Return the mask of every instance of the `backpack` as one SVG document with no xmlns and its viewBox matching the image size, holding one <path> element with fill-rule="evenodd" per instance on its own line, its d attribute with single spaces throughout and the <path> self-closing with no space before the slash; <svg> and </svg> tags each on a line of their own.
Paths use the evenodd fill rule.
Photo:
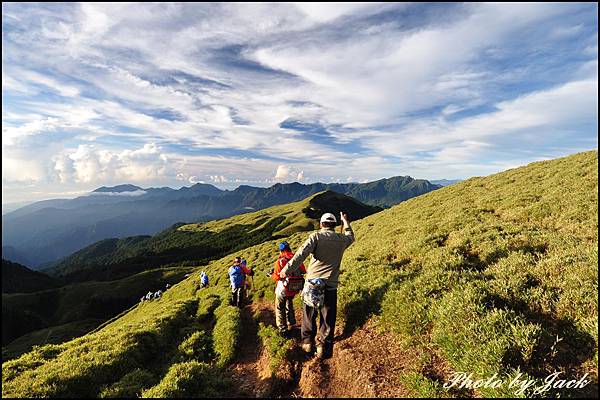
<svg viewBox="0 0 600 400">
<path fill-rule="evenodd" d="M 302 292 L 302 299 L 305 304 L 310 307 L 317 308 L 321 308 L 324 304 L 324 300 L 326 284 L 322 279 L 318 278 L 309 279 Z"/>
<path fill-rule="evenodd" d="M 304 285 L 304 278 L 301 276 L 288 276 L 284 281 L 284 285 L 286 288 L 288 292 L 293 292 L 293 295 L 297 294 L 297 293 L 303 289 Z"/>
<path fill-rule="evenodd" d="M 285 294 L 285 296 L 290 297 L 294 296 L 303 289 L 304 285 L 304 279 L 302 275 L 298 274 L 299 275 L 293 274 L 295 275 L 288 276 L 283 280 L 283 284 L 284 290 L 282 289 Z M 286 260 L 286 263 L 290 261 L 290 258 L 284 256 L 279 258 Z"/>
<path fill-rule="evenodd" d="M 230 269 L 229 274 L 232 287 L 232 289 L 237 289 L 243 286 L 244 282 L 244 275 L 240 266 L 233 265 Z"/>
</svg>

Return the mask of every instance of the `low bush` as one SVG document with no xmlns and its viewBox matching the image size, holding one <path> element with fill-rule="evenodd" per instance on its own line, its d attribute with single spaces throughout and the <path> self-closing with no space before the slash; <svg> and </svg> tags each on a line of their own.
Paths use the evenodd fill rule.
<svg viewBox="0 0 600 400">
<path fill-rule="evenodd" d="M 212 337 L 203 330 L 193 333 L 178 346 L 178 354 L 180 358 L 186 361 L 196 360 L 209 362 L 213 355 L 212 341 Z"/>
<path fill-rule="evenodd" d="M 151 386 L 154 380 L 153 374 L 143 369 L 138 368 L 125 375 L 117 382 L 108 386 L 100 392 L 100 397 L 105 398 L 115 398 L 130 397 L 128 398 L 139 397 L 143 389 Z"/>
<path fill-rule="evenodd" d="M 217 319 L 213 332 L 213 348 L 218 358 L 217 365 L 222 367 L 228 364 L 234 359 L 239 343 L 241 335 L 241 318 L 239 308 L 223 304 L 215 310 L 215 316 Z"/>
<path fill-rule="evenodd" d="M 263 346 L 268 352 L 270 361 L 269 363 L 270 369 L 273 374 L 278 370 L 285 360 L 288 353 L 291 349 L 293 345 L 293 341 L 289 339 L 284 338 L 278 330 L 273 326 L 266 326 L 262 323 L 259 324 L 258 336 L 261 338 Z"/>
<path fill-rule="evenodd" d="M 142 391 L 142 398 L 189 398 L 194 397 L 199 398 L 222 397 L 223 391 L 228 387 L 229 382 L 221 376 L 218 370 L 208 364 L 194 361 L 172 364 L 168 371 L 161 381 L 156 385 L 146 390 Z"/>
</svg>

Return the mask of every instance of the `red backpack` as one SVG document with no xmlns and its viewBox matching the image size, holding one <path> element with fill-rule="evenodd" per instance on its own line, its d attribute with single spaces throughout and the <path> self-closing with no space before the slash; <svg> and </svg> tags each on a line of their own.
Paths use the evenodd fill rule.
<svg viewBox="0 0 600 400">
<path fill-rule="evenodd" d="M 301 274 L 288 276 L 283 280 L 283 284 L 285 288 L 285 292 L 287 297 L 291 297 L 296 295 L 303 289 L 304 283 L 304 278 Z M 290 261 L 290 259 L 284 256 L 282 258 L 286 260 L 286 263 Z"/>
</svg>

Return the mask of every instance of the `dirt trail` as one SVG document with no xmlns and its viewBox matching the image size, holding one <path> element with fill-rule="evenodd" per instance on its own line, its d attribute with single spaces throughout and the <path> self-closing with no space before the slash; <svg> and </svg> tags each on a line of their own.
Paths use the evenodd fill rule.
<svg viewBox="0 0 600 400">
<path fill-rule="evenodd" d="M 410 393 L 405 390 L 398 379 L 402 371 L 406 369 L 417 356 L 400 350 L 390 334 L 384 334 L 377 332 L 373 323 L 368 323 L 348 338 L 343 339 L 338 336 L 335 344 L 333 357 L 323 361 L 313 358 L 304 365 L 299 385 L 301 397 L 410 397 Z"/>
<path fill-rule="evenodd" d="M 288 362 L 276 376 L 272 376 L 269 369 L 269 359 L 257 335 L 258 322 L 274 325 L 273 304 L 262 302 L 246 306 L 242 312 L 242 321 L 244 326 L 243 343 L 237 359 L 228 369 L 228 375 L 236 382 L 229 396 L 234 397 L 409 397 L 410 395 L 397 380 L 400 375 L 418 355 L 401 351 L 395 344 L 391 335 L 379 333 L 372 323 L 368 323 L 347 338 L 337 335 L 333 358 L 326 360 L 320 360 L 313 356 L 305 355 L 300 348 L 300 330 L 294 330 L 292 337 L 296 345 L 288 356 Z M 301 310 L 296 310 L 297 321 L 301 322 Z M 257 321 L 252 318 L 254 314 L 258 315 Z"/>
<path fill-rule="evenodd" d="M 231 393 L 227 393 L 227 397 L 265 397 L 269 396 L 272 384 L 270 375 L 268 355 L 262 349 L 262 345 L 260 339 L 257 334 L 258 330 L 258 322 L 253 319 L 253 315 L 259 310 L 261 315 L 259 321 L 268 324 L 274 324 L 274 316 L 271 308 L 265 303 L 247 305 L 243 308 L 241 314 L 243 327 L 241 344 L 235 362 L 227 369 L 226 373 L 234 382 Z"/>
</svg>

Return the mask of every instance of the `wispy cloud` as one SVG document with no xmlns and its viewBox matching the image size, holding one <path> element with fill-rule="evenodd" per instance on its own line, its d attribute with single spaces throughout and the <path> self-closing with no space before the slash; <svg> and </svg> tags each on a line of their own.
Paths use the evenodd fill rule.
<svg viewBox="0 0 600 400">
<path fill-rule="evenodd" d="M 284 181 L 366 180 L 401 174 L 430 178 L 462 178 L 494 172 L 512 165 L 597 147 L 597 4 L 525 4 L 411 4 L 371 3 L 326 4 L 128 3 L 6 3 L 3 10 L 3 193 L 24 193 L 28 190 L 72 191 L 97 185 L 129 182 L 173 186 L 206 181 L 229 187 L 242 183 L 265 184 Z"/>
</svg>

